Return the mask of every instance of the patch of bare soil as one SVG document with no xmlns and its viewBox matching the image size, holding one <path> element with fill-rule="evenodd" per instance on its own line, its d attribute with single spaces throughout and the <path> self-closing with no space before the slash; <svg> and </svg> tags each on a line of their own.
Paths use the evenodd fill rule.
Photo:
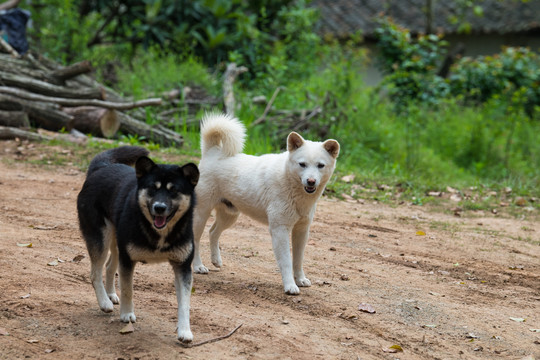
<svg viewBox="0 0 540 360">
<path fill-rule="evenodd" d="M 191 323 L 195 343 L 225 335 L 242 323 L 241 328 L 229 338 L 192 348 L 184 348 L 175 340 L 176 304 L 172 272 L 168 264 L 136 265 L 134 299 L 137 318 L 133 333 L 122 335 L 118 306 L 111 315 L 100 312 L 89 278 L 90 265 L 77 223 L 76 197 L 84 180 L 84 173 L 69 164 L 61 166 L 33 165 L 20 159 L 36 158 L 62 149 L 40 145 L 21 149 L 16 142 L 0 142 L 0 359 L 71 359 L 101 358 L 106 359 L 528 359 L 540 358 L 540 227 L 535 213 L 524 214 L 522 218 L 480 213 L 466 213 L 461 217 L 431 211 L 426 207 L 402 205 L 395 207 L 372 203 L 363 204 L 322 199 L 318 206 L 305 256 L 305 269 L 314 286 L 302 289 L 299 296 L 284 295 L 267 228 L 244 216 L 221 237 L 223 268 L 206 275 L 195 274 L 191 308 Z M 206 233 L 202 243 L 203 258 L 210 267 L 208 237 Z M 359 304 L 371 305 L 375 313 L 360 311 Z"/>
</svg>

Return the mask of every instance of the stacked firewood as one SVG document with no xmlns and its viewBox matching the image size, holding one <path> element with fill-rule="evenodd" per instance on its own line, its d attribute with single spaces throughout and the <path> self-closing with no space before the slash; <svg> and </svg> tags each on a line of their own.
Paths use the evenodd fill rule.
<svg viewBox="0 0 540 360">
<path fill-rule="evenodd" d="M 183 137 L 171 129 L 178 126 L 179 118 L 182 124 L 199 125 L 197 115 L 201 109 L 221 109 L 233 115 L 236 107 L 233 91 L 234 80 L 248 69 L 229 63 L 223 75 L 223 98 L 210 97 L 202 88 L 190 86 L 165 92 L 158 97 L 137 101 L 129 101 L 111 89 L 97 82 L 89 75 L 92 71 L 91 63 L 85 61 L 64 67 L 44 57 L 28 54 L 21 57 L 13 53 L 2 53 L 7 45 L 0 40 L 0 139 L 18 138 L 37 139 L 51 139 L 51 132 L 56 132 L 54 137 L 63 136 L 57 132 L 73 134 L 68 139 L 85 139 L 85 133 L 98 138 L 115 138 L 120 133 L 152 141 L 167 146 L 180 147 L 183 143 Z M 291 131 L 316 131 L 322 138 L 327 135 L 329 123 L 336 117 L 346 116 L 339 110 L 335 97 L 328 92 L 324 100 L 312 99 L 316 103 L 322 103 L 311 108 L 287 110 L 273 108 L 273 104 L 282 88 L 278 87 L 268 102 L 264 96 L 257 100 L 253 99 L 255 105 L 266 105 L 263 113 L 251 126 L 267 123 L 276 128 L 279 135 L 284 136 Z M 145 106 L 160 106 L 155 113 L 157 124 L 147 125 Z"/>
<path fill-rule="evenodd" d="M 181 146 L 183 142 L 181 135 L 161 124 L 151 125 L 146 124 L 146 113 L 142 107 L 162 105 L 162 98 L 153 98 L 137 101 L 127 101 L 112 90 L 95 81 L 88 75 L 92 70 L 90 63 L 85 61 L 64 67 L 50 60 L 29 54 L 22 57 L 0 52 L 0 138 L 48 138 L 30 129 L 37 128 L 58 132 L 58 131 L 91 134 L 98 137 L 110 138 L 115 136 L 118 131 L 147 139 L 166 146 Z"/>
</svg>

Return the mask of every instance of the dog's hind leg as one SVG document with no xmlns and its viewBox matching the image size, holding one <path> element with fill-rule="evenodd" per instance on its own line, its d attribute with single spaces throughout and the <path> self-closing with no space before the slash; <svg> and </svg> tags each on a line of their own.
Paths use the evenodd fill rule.
<svg viewBox="0 0 540 360">
<path fill-rule="evenodd" d="M 200 254 L 200 241 L 207 221 L 210 215 L 212 209 L 203 208 L 203 204 L 197 204 L 194 214 L 193 226 L 194 240 L 194 249 L 193 270 L 195 273 L 208 274 L 208 269 L 203 263 Z"/>
<path fill-rule="evenodd" d="M 116 293 L 115 284 L 115 277 L 118 266 L 118 252 L 115 233 L 114 231 L 110 231 L 106 234 L 110 237 L 108 241 L 110 250 L 110 255 L 108 260 L 106 264 L 106 279 L 105 286 L 107 294 L 109 298 L 113 304 L 119 304 L 119 299 Z M 113 228 L 112 224 L 106 221 L 107 226 Z"/>
<path fill-rule="evenodd" d="M 89 254 L 91 262 L 91 273 L 90 277 L 92 282 L 100 309 L 104 312 L 108 313 L 113 311 L 113 304 L 107 294 L 104 286 L 102 277 L 103 275 L 103 267 L 107 259 L 108 251 L 108 247 L 103 242 L 103 238 L 100 234 L 94 241 L 87 241 Z M 92 246 L 89 244 L 100 244 Z"/>
<path fill-rule="evenodd" d="M 304 253 L 305 247 L 307 243 L 309 235 L 309 222 L 302 222 L 295 225 L 292 231 L 292 244 L 293 266 L 293 271 L 296 284 L 301 287 L 307 287 L 311 286 L 311 282 L 305 275 L 303 269 L 303 263 Z"/>
<path fill-rule="evenodd" d="M 174 270 L 175 278 L 174 282 L 177 298 L 178 309 L 177 330 L 177 339 L 185 343 L 191 342 L 193 339 L 193 335 L 190 329 L 190 301 L 192 285 L 192 272 L 189 264 L 179 264 L 170 262 Z"/>
<path fill-rule="evenodd" d="M 219 268 L 222 266 L 222 261 L 220 253 L 219 242 L 219 238 L 223 231 L 230 227 L 235 223 L 239 216 L 239 212 L 229 201 L 224 201 L 216 207 L 216 219 L 209 232 L 211 254 L 211 258 L 213 265 Z"/>
</svg>

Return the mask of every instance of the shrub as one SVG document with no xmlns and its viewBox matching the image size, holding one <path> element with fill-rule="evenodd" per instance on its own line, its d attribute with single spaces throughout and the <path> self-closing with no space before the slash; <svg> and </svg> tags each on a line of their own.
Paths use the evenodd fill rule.
<svg viewBox="0 0 540 360">
<path fill-rule="evenodd" d="M 530 118 L 538 112 L 537 108 L 540 104 L 540 56 L 526 48 L 519 48 L 505 47 L 501 53 L 493 56 L 485 56 L 474 59 L 467 57 L 462 59 L 453 66 L 450 78 L 452 93 L 457 96 L 463 96 L 468 103 L 482 103 L 492 99 L 508 102 L 510 112 L 524 110 Z"/>
<path fill-rule="evenodd" d="M 397 25 L 387 18 L 382 18 L 379 22 L 380 26 L 375 31 L 378 40 L 377 44 L 382 72 L 386 75 L 382 84 L 388 88 L 390 98 L 394 103 L 398 111 L 404 111 L 410 102 L 428 104 L 435 104 L 449 93 L 448 84 L 436 74 L 439 64 L 446 52 L 447 43 L 440 36 L 431 34 L 427 35 L 420 35 L 414 40 L 408 30 Z"/>
</svg>

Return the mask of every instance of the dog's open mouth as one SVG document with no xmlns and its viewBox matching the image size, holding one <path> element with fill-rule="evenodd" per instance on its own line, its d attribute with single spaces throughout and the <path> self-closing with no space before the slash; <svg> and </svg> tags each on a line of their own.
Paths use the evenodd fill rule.
<svg viewBox="0 0 540 360">
<path fill-rule="evenodd" d="M 159 230 L 163 229 L 167 224 L 169 222 L 169 218 L 165 216 L 157 215 L 155 216 L 154 217 L 154 227 Z"/>
<path fill-rule="evenodd" d="M 154 220 L 153 224 L 156 229 L 160 229 L 164 228 L 167 224 L 168 220 L 166 216 L 154 216 Z"/>
<path fill-rule="evenodd" d="M 305 186 L 304 188 L 307 193 L 312 193 L 316 191 L 316 186 Z"/>
</svg>

